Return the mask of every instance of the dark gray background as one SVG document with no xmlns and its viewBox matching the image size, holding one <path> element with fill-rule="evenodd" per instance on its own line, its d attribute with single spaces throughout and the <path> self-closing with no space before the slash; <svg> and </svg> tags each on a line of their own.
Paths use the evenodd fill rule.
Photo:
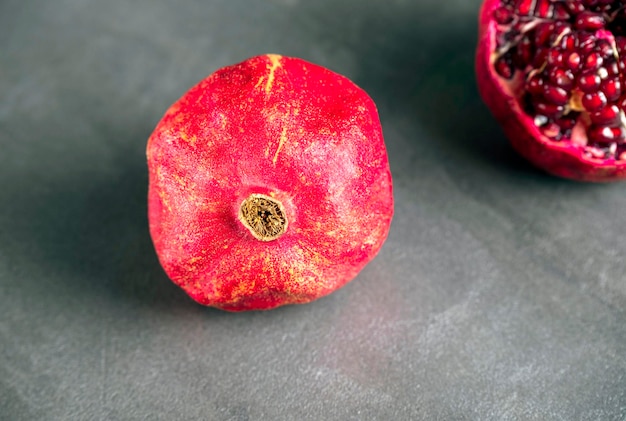
<svg viewBox="0 0 626 421">
<path fill-rule="evenodd" d="M 420 419 L 465 420 L 626 420 L 626 184 L 588 185 L 551 178 L 531 168 L 514 154 L 477 94 L 472 66 L 479 0 L 264 0 L 134 0 L 1 0 L 0 15 L 0 420 L 392 420 Z M 378 257 L 347 287 L 315 303 L 263 312 L 232 314 L 198 306 L 168 280 L 158 264 L 147 232 L 145 142 L 166 108 L 192 85 L 218 68 L 264 52 L 298 56 L 345 74 L 369 92 L 379 106 L 395 183 L 396 212 L 389 238 Z"/>
</svg>

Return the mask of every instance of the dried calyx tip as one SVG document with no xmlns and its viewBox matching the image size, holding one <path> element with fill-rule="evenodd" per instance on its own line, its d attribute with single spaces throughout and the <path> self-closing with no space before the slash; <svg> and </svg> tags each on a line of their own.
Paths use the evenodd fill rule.
<svg viewBox="0 0 626 421">
<path fill-rule="evenodd" d="M 274 198 L 261 194 L 252 194 L 242 202 L 239 212 L 239 219 L 255 238 L 262 241 L 270 241 L 279 237 L 286 231 L 287 225 L 287 221 L 282 203 Z"/>
</svg>

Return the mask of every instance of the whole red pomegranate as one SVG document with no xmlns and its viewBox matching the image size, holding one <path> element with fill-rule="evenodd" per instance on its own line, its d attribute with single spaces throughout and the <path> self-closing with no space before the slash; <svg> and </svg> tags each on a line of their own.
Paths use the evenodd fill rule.
<svg viewBox="0 0 626 421">
<path fill-rule="evenodd" d="M 284 304 L 308 302 L 330 293 L 350 281 L 376 255 L 387 236 L 393 212 L 392 180 L 377 110 L 369 96 L 348 79 L 327 69 L 300 59 L 265 54 L 219 70 L 192 88 L 170 107 L 150 137 L 147 147 L 149 175 L 149 228 L 158 257 L 168 276 L 199 303 L 231 311 L 273 308 Z"/>
<path fill-rule="evenodd" d="M 626 12 L 624 2 L 609 0 L 485 0 L 480 13 L 476 68 L 479 90 L 483 99 L 502 126 L 513 147 L 522 155 L 539 167 L 555 175 L 576 180 L 591 181 L 608 181 L 626 178 L 626 91 L 624 76 L 626 65 Z"/>
</svg>

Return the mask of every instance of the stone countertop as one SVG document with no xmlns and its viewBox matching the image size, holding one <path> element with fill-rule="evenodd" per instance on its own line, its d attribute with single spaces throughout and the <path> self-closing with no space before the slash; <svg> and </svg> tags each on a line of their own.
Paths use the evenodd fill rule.
<svg viewBox="0 0 626 421">
<path fill-rule="evenodd" d="M 0 3 L 0 304 L 0 419 L 5 420 L 419 420 L 625 420 L 626 412 L 626 184 L 590 185 L 555 179 L 535 170 L 515 155 L 479 97 L 474 83 L 473 58 L 479 1 L 247 0 L 180 1 L 8 0 Z M 191 86 L 219 67 L 269 52 L 302 57 L 350 77 L 373 97 L 379 108 L 394 178 L 396 211 L 389 239 L 376 259 L 348 286 L 314 303 L 269 311 L 233 314 L 198 306 L 167 279 L 158 263 L 147 231 L 145 143 L 166 108 Z"/>
</svg>

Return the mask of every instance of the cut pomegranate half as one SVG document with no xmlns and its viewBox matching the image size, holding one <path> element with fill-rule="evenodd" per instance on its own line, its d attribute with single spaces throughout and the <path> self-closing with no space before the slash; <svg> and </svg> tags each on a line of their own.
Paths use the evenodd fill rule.
<svg viewBox="0 0 626 421">
<path fill-rule="evenodd" d="M 626 88 L 624 74 L 626 67 L 626 4 L 620 1 L 604 0 L 485 0 L 480 13 L 478 46 L 476 56 L 476 73 L 480 95 L 501 125 L 506 135 L 515 149 L 537 166 L 557 176 L 584 181 L 608 181 L 626 178 Z"/>
</svg>

